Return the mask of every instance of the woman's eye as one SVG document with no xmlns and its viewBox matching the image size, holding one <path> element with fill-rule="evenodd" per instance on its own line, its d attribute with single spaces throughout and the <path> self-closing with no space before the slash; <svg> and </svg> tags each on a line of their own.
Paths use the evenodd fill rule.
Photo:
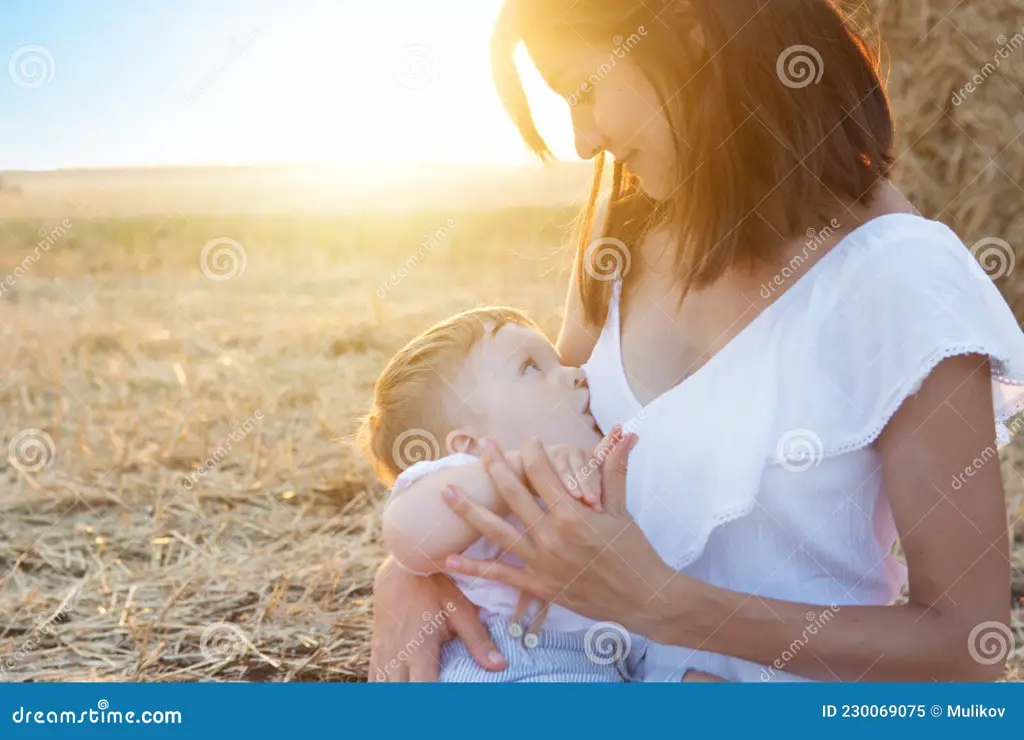
<svg viewBox="0 0 1024 740">
<path fill-rule="evenodd" d="M 539 365 L 532 359 L 527 359 L 523 364 L 521 368 L 521 374 L 526 374 L 532 371 L 539 371 L 540 369 Z"/>
</svg>

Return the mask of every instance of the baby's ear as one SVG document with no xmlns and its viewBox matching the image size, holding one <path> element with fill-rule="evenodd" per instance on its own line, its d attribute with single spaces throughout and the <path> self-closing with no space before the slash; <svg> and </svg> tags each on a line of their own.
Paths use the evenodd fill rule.
<svg viewBox="0 0 1024 740">
<path fill-rule="evenodd" d="M 479 456 L 480 450 L 477 438 L 472 433 L 465 429 L 459 429 L 450 431 L 445 440 L 447 455 L 459 453 Z"/>
</svg>

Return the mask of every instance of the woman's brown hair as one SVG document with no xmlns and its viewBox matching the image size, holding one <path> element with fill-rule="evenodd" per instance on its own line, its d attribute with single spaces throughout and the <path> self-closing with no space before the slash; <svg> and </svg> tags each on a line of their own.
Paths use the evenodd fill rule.
<svg viewBox="0 0 1024 740">
<path fill-rule="evenodd" d="M 678 241 L 674 271 L 683 293 L 710 285 L 732 267 L 767 260 L 764 231 L 781 242 L 830 219 L 828 202 L 866 203 L 879 179 L 887 178 L 893 160 L 894 132 L 889 102 L 881 81 L 879 59 L 836 2 L 829 0 L 506 0 L 492 40 L 493 78 L 503 102 L 525 140 L 543 160 L 552 155 L 536 128 L 513 60 L 516 46 L 541 41 L 606 48 L 612 39 L 634 39 L 627 58 L 654 84 L 673 131 L 678 155 L 676 189 L 666 201 L 655 201 L 643 192 L 636 177 L 616 161 L 606 219 L 596 235 L 619 240 L 631 250 L 650 229 L 666 222 Z M 591 197 L 580 224 L 576 277 L 588 325 L 604 324 L 610 281 L 586 267 L 604 158 L 597 156 Z"/>
</svg>

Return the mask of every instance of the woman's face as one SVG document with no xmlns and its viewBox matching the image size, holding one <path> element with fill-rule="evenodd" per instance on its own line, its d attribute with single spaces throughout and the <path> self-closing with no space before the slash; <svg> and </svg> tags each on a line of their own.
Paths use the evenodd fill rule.
<svg viewBox="0 0 1024 740">
<path fill-rule="evenodd" d="M 676 155 L 673 132 L 655 88 L 629 59 L 630 52 L 622 44 L 605 53 L 581 43 L 570 48 L 563 44 L 531 44 L 531 55 L 550 87 L 567 101 L 570 107 L 577 152 L 581 158 L 589 159 L 603 151 L 609 152 L 639 178 L 644 189 L 651 197 L 661 200 L 668 198 L 676 186 Z"/>
</svg>

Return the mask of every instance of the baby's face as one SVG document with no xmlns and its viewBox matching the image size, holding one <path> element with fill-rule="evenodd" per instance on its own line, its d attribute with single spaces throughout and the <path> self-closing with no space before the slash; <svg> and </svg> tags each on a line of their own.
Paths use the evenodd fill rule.
<svg viewBox="0 0 1024 740">
<path fill-rule="evenodd" d="M 490 331 L 473 347 L 456 380 L 455 389 L 468 408 L 472 409 L 478 421 L 472 425 L 476 437 L 492 437 L 506 452 L 518 449 L 531 437 L 537 437 L 546 445 L 573 444 L 590 449 L 596 448 L 602 436 L 589 410 L 590 395 L 582 369 L 562 365 L 552 344 L 540 333 L 528 327 L 507 323 L 494 335 Z"/>
</svg>

